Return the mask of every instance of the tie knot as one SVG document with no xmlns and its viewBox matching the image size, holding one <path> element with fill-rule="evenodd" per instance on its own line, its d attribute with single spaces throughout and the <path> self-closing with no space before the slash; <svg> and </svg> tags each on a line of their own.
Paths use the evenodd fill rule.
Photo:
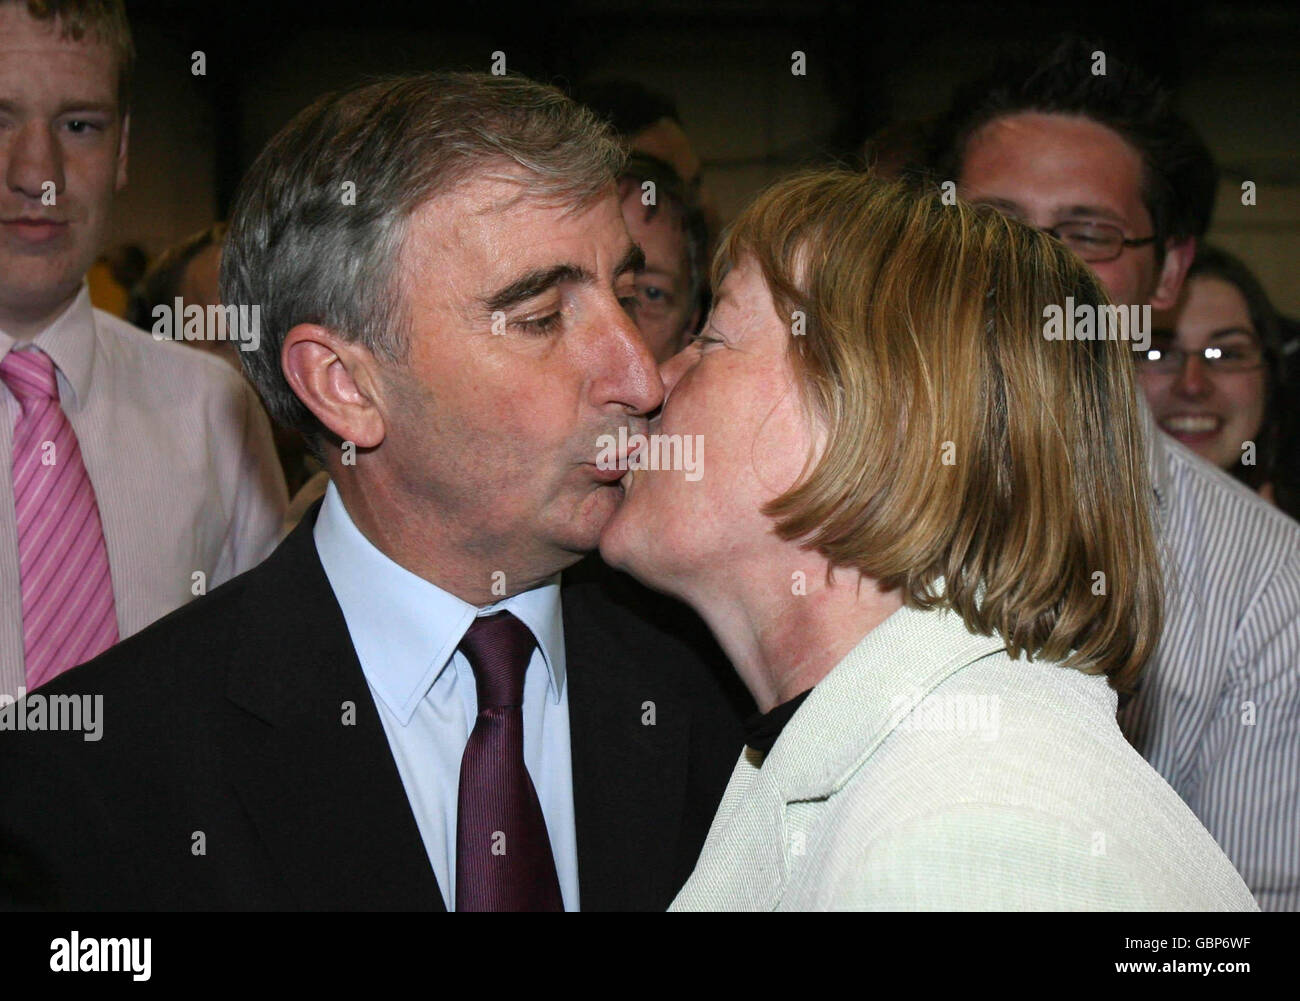
<svg viewBox="0 0 1300 1001">
<path fill-rule="evenodd" d="M 19 401 L 25 411 L 30 401 L 57 399 L 58 395 L 54 363 L 48 355 L 38 349 L 25 350 L 10 350 L 0 362 L 0 377 Z"/>
<path fill-rule="evenodd" d="M 461 641 L 460 646 L 474 671 L 480 712 L 488 708 L 522 706 L 525 673 L 535 644 L 533 635 L 526 625 L 508 611 L 476 618 Z"/>
</svg>

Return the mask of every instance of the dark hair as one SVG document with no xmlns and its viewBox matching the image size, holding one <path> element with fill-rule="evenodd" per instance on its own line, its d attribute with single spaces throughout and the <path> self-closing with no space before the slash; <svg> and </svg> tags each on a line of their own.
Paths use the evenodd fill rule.
<svg viewBox="0 0 1300 1001">
<path fill-rule="evenodd" d="M 647 222 L 656 215 L 664 199 L 677 217 L 686 240 L 687 259 L 690 284 L 690 300 L 692 308 L 699 307 L 701 318 L 707 311 L 707 301 L 709 297 L 708 269 L 709 237 L 707 223 L 697 200 L 673 166 L 657 157 L 633 150 L 619 176 L 619 181 L 633 181 L 638 187 L 648 182 L 653 183 L 656 194 L 655 202 L 644 207 Z"/>
<path fill-rule="evenodd" d="M 665 118 L 682 125 L 676 103 L 668 96 L 631 80 L 616 79 L 582 85 L 574 89 L 573 98 L 593 111 L 598 117 L 607 122 L 622 139 L 629 140 L 642 130 Z"/>
<path fill-rule="evenodd" d="M 623 149 L 596 117 L 552 87 L 517 76 L 440 72 L 388 78 L 320 98 L 300 113 L 269 142 L 243 180 L 233 209 L 221 267 L 221 293 L 225 305 L 259 305 L 261 336 L 257 350 L 239 352 L 243 366 L 274 419 L 303 433 L 314 450 L 319 450 L 323 427 L 287 384 L 279 361 L 285 335 L 298 323 L 317 323 L 364 347 L 386 363 L 399 363 L 407 356 L 409 319 L 398 263 L 412 212 L 470 175 L 497 178 L 517 185 L 518 195 L 570 206 L 584 205 L 610 189 L 625 157 Z"/>
<path fill-rule="evenodd" d="M 1135 66 L 1116 58 L 1105 44 L 1068 36 L 1058 43 L 1045 60 L 1020 57 L 1001 60 L 988 75 L 959 89 L 933 132 L 927 161 L 942 179 L 957 180 L 969 140 L 983 126 L 998 118 L 1024 112 L 1056 113 L 1084 116 L 1116 132 L 1139 152 L 1143 162 L 1142 199 L 1152 219 L 1158 259 L 1162 258 L 1167 238 L 1201 237 L 1209 227 L 1218 180 L 1213 156 L 1193 128 L 1174 111 L 1170 92 Z M 1093 74 L 1094 56 L 1098 52 L 1106 53 L 1105 74 Z"/>
<path fill-rule="evenodd" d="M 135 51 L 122 0 L 0 0 L 0 3 L 20 3 L 32 19 L 43 22 L 57 22 L 62 38 L 80 42 L 88 35 L 113 50 L 117 65 L 117 94 L 119 115 L 125 116 L 130 105 L 130 92 L 134 69 Z"/>
<path fill-rule="evenodd" d="M 1265 408 L 1263 421 L 1256 438 L 1255 465 L 1245 465 L 1240 460 L 1229 470 L 1235 478 L 1254 489 L 1273 482 L 1281 474 L 1285 477 L 1291 474 L 1278 463 L 1282 409 L 1290 402 L 1283 399 L 1284 374 L 1283 331 L 1280 317 L 1263 287 L 1242 261 L 1221 248 L 1205 245 L 1199 248 L 1186 276 L 1186 283 L 1201 277 L 1216 278 L 1236 288 L 1246 303 L 1250 320 L 1263 350 L 1266 369 Z"/>
<path fill-rule="evenodd" d="M 222 243 L 226 228 L 225 223 L 218 222 L 170 247 L 161 254 L 132 289 L 126 318 L 132 325 L 149 330 L 154 320 L 154 308 L 159 305 L 171 307 L 175 298 L 179 296 L 185 273 L 190 263 L 209 246 Z"/>
</svg>

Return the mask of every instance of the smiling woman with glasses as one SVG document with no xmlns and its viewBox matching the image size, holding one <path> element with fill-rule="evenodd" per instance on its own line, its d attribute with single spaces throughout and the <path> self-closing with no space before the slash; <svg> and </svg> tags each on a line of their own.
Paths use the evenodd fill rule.
<svg viewBox="0 0 1300 1001">
<path fill-rule="evenodd" d="M 1281 383 L 1281 335 L 1278 317 L 1262 287 L 1243 263 L 1221 249 L 1203 246 L 1190 268 L 1182 296 L 1175 310 L 1155 314 L 1150 350 L 1136 354 L 1140 383 L 1160 429 L 1296 516 L 1293 490 L 1276 482 L 1290 473 L 1278 459 L 1282 401 L 1278 390 Z"/>
</svg>

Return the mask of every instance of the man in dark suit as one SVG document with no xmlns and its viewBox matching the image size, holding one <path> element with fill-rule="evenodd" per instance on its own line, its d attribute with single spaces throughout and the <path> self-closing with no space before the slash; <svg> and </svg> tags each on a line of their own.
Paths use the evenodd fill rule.
<svg viewBox="0 0 1300 1001">
<path fill-rule="evenodd" d="M 324 499 L 266 562 L 0 714 L 0 891 L 10 905 L 99 908 L 575 910 L 664 909 L 690 873 L 742 741 L 737 698 L 699 620 L 587 558 L 620 498 L 627 454 L 610 458 L 602 443 L 643 431 L 664 390 L 630 315 L 640 254 L 625 230 L 613 181 L 623 154 L 603 126 L 555 90 L 516 78 L 432 73 L 383 81 L 317 101 L 274 138 L 245 178 L 233 215 L 221 273 L 224 303 L 258 308 L 261 344 L 244 362 L 273 416 L 305 433 L 333 479 Z"/>
</svg>

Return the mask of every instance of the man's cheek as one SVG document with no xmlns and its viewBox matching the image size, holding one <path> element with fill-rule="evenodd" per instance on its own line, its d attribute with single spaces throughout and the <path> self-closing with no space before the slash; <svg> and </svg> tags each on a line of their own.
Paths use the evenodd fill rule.
<svg viewBox="0 0 1300 1001">
<path fill-rule="evenodd" d="M 1095 274 L 1102 284 L 1111 302 L 1116 305 L 1138 304 L 1136 294 L 1137 281 L 1128 269 L 1110 263 L 1092 266 Z"/>
</svg>

